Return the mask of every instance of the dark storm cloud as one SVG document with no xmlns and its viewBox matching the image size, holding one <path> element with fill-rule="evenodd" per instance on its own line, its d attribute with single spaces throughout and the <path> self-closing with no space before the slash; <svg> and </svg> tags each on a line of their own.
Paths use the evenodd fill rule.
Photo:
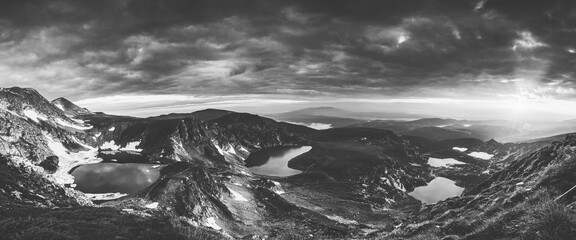
<svg viewBox="0 0 576 240">
<path fill-rule="evenodd" d="M 398 94 L 417 88 L 436 88 L 462 86 L 492 85 L 500 81 L 523 77 L 529 72 L 534 81 L 565 88 L 573 87 L 574 65 L 576 57 L 576 10 L 572 1 L 510 0 L 406 0 L 402 1 L 370 0 L 353 1 L 343 0 L 253 0 L 239 1 L 217 0 L 120 0 L 116 1 L 64 0 L 56 1 L 9 0 L 0 2 L 0 43 L 5 56 L 19 56 L 0 61 L 0 72 L 10 81 L 41 88 L 56 93 L 79 88 L 94 95 L 126 93 L 221 93 L 232 94 L 255 93 L 288 93 L 313 95 L 374 93 Z"/>
</svg>

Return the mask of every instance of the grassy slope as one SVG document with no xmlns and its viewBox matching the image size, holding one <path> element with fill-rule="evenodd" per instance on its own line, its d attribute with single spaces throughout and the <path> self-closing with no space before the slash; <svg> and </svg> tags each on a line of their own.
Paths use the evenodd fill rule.
<svg viewBox="0 0 576 240">
<path fill-rule="evenodd" d="M 538 173 L 537 178 L 519 185 L 515 182 L 526 180 L 518 178 L 506 185 L 509 190 L 505 191 L 496 189 L 488 194 L 467 196 L 463 198 L 445 202 L 438 206 L 431 206 L 429 211 L 423 211 L 418 216 L 419 220 L 417 224 L 402 229 L 388 236 L 393 239 L 442 239 L 447 236 L 457 239 L 475 240 L 494 239 L 573 239 L 576 234 L 576 196 L 571 196 L 565 201 L 560 203 L 553 200 L 576 184 L 576 157 L 564 157 L 556 160 L 544 168 Z"/>
<path fill-rule="evenodd" d="M 123 213 L 119 210 L 111 208 L 76 207 L 61 209 L 50 209 L 14 205 L 10 208 L 0 210 L 0 232 L 5 239 L 132 239 L 221 239 L 222 236 L 203 229 L 193 227 L 184 222 L 180 222 L 168 216 L 159 216 L 141 217 Z"/>
</svg>

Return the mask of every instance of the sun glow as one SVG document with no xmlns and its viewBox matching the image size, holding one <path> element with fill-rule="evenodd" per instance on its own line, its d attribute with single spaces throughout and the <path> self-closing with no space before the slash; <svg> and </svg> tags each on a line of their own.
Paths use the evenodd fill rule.
<svg viewBox="0 0 576 240">
<path fill-rule="evenodd" d="M 526 107 L 527 102 L 525 98 L 519 97 L 515 99 L 514 99 L 511 104 L 511 108 L 512 112 L 516 115 L 525 115 L 526 113 L 527 108 Z"/>
<path fill-rule="evenodd" d="M 529 100 L 522 96 L 516 96 L 508 102 L 508 107 L 510 111 L 510 119 L 516 127 L 518 127 L 522 128 L 527 127 L 527 124 L 529 116 L 529 109 L 530 105 Z"/>
</svg>

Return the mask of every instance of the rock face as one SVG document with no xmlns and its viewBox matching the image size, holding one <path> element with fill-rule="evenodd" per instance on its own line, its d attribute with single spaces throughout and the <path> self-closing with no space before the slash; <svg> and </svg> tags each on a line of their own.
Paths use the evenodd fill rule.
<svg viewBox="0 0 576 240">
<path fill-rule="evenodd" d="M 93 142 L 88 131 L 92 128 L 81 121 L 66 116 L 65 112 L 55 106 L 43 97 L 36 90 L 14 87 L 12 88 L 0 88 L 0 154 L 15 156 L 19 156 L 28 159 L 36 164 L 51 156 L 62 154 L 66 151 L 74 151 L 86 149 L 85 144 L 91 145 Z M 54 146 L 58 145 L 63 150 L 58 153 Z"/>
<path fill-rule="evenodd" d="M 52 174 L 56 172 L 58 169 L 59 165 L 59 158 L 56 156 L 50 156 L 45 160 L 40 163 L 39 166 L 45 169 L 46 171 L 47 172 Z"/>
<path fill-rule="evenodd" d="M 230 212 L 221 200 L 223 194 L 229 194 L 228 189 L 221 182 L 217 181 L 208 173 L 202 168 L 194 164 L 181 162 L 172 164 L 166 167 L 161 170 L 161 178 L 151 186 L 141 191 L 135 196 L 157 203 L 168 211 L 180 216 L 184 216 L 196 220 L 206 219 L 206 218 L 220 215 L 231 216 Z"/>
<path fill-rule="evenodd" d="M 31 206 L 54 207 L 66 207 L 77 206 L 80 204 L 75 197 L 64 189 L 45 178 L 35 169 L 31 165 L 27 165 L 26 159 L 15 159 L 5 156 L 0 155 L 0 209 L 3 204 L 13 203 L 30 205 Z"/>
<path fill-rule="evenodd" d="M 100 145 L 106 142 L 112 143 L 119 148 L 123 148 L 130 144 L 135 144 L 142 158 L 142 162 L 173 162 L 184 161 L 209 166 L 236 164 L 243 165 L 242 159 L 248 156 L 251 151 L 271 146 L 292 145 L 298 145 L 306 143 L 304 139 L 287 129 L 293 128 L 309 130 L 308 128 L 282 124 L 275 121 L 254 115 L 250 116 L 239 113 L 230 113 L 220 118 L 206 122 L 191 118 L 173 119 L 153 118 L 143 119 L 111 116 L 93 115 L 85 118 L 102 134 L 97 138 Z"/>
</svg>

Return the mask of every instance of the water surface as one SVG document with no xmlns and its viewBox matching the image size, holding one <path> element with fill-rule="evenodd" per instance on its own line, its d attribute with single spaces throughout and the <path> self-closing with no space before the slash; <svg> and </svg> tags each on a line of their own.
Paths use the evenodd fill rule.
<svg viewBox="0 0 576 240">
<path fill-rule="evenodd" d="M 160 174 L 159 170 L 162 165 L 152 164 L 130 163 L 96 163 L 90 164 L 82 165 L 74 169 L 71 173 L 75 179 L 76 189 L 86 193 L 113 193 L 117 192 L 130 194 L 135 193 L 147 187 L 153 183 L 159 178 Z"/>
<path fill-rule="evenodd" d="M 288 167 L 288 162 L 295 157 L 307 152 L 311 150 L 312 147 L 308 146 L 303 146 L 299 147 L 275 147 L 267 148 L 251 154 L 246 161 L 246 165 L 252 172 L 263 175 L 272 176 L 289 176 L 301 173 L 301 171 L 294 169 Z"/>
<path fill-rule="evenodd" d="M 436 177 L 430 182 L 425 186 L 415 188 L 413 192 L 407 194 L 419 200 L 425 204 L 434 204 L 440 201 L 448 198 L 460 196 L 464 190 L 464 188 L 457 186 L 454 181 L 443 177 Z"/>
</svg>

